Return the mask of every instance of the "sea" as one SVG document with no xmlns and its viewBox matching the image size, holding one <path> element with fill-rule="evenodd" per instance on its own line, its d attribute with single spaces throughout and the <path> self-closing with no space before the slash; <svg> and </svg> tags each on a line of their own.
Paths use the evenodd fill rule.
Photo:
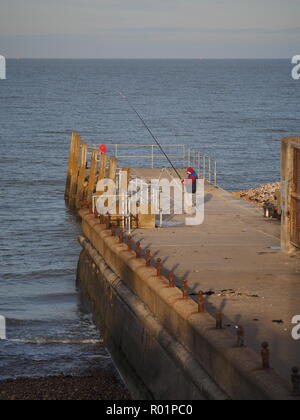
<svg viewBox="0 0 300 420">
<path fill-rule="evenodd" d="M 240 190 L 280 180 L 280 141 L 282 137 L 300 135 L 299 97 L 300 83 L 291 78 L 291 60 L 34 60 L 7 60 L 7 80 L 0 80 L 0 170 L 1 174 L 0 193 L 0 250 L 1 254 L 0 277 L 0 315 L 6 319 L 6 340 L 0 340 L 0 379 L 22 377 L 78 374 L 98 368 L 113 369 L 113 364 L 89 313 L 84 306 L 75 284 L 77 263 L 80 250 L 77 240 L 80 230 L 78 218 L 64 203 L 64 191 L 71 131 L 77 131 L 83 139 L 94 144 L 118 144 L 126 148 L 128 144 L 151 145 L 153 140 L 128 103 L 133 105 L 162 145 L 171 145 L 179 150 L 182 145 L 193 148 L 217 161 L 218 169 L 218 185 L 227 190 Z M 141 159 L 123 163 L 130 166 L 148 166 L 149 159 Z"/>
</svg>

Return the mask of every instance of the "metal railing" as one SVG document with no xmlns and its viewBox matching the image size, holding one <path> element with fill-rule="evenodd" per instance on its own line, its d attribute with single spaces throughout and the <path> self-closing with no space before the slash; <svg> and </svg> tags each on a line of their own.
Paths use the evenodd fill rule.
<svg viewBox="0 0 300 420">
<path fill-rule="evenodd" d="M 203 154 L 200 150 L 194 149 L 189 149 L 189 166 L 193 167 L 198 169 L 198 173 L 211 184 L 218 185 L 217 180 L 217 162 L 213 159 L 208 156 Z"/>
<path fill-rule="evenodd" d="M 137 167 L 150 167 L 152 168 L 165 166 L 166 159 L 157 144 L 106 144 L 107 154 L 120 160 L 128 162 L 129 166 L 132 166 L 132 160 L 135 160 L 134 165 Z M 185 167 L 188 159 L 188 147 L 185 145 L 163 145 L 163 148 L 173 163 L 178 167 Z M 93 145 L 92 149 L 99 146 Z"/>
<path fill-rule="evenodd" d="M 120 161 L 122 166 L 147 168 L 159 168 L 168 167 L 169 164 L 164 155 L 156 144 L 106 144 L 107 152 L 108 155 L 116 158 Z M 190 148 L 186 145 L 174 145 L 161 145 L 175 167 L 180 168 L 192 167 L 199 172 L 197 173 L 211 184 L 217 186 L 217 162 L 197 149 Z M 94 144 L 92 147 L 88 147 L 90 152 L 99 146 Z"/>
</svg>

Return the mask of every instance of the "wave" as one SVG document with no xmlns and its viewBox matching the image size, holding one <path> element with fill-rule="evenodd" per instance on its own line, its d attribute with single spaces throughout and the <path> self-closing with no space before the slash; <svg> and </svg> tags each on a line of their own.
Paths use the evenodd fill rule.
<svg viewBox="0 0 300 420">
<path fill-rule="evenodd" d="M 44 325 L 46 322 L 43 320 L 23 320 L 11 318 L 7 318 L 6 321 L 7 326 L 11 327 L 16 326 L 27 326 L 40 325 Z"/>
<path fill-rule="evenodd" d="M 21 339 L 12 339 L 4 340 L 4 341 L 12 343 L 19 343 L 37 345 L 94 345 L 103 344 L 103 339 L 58 339 L 52 338 L 54 339 L 46 338 L 36 338 L 28 339 L 25 338 Z"/>
<path fill-rule="evenodd" d="M 273 133 L 288 133 L 288 132 L 287 130 L 279 129 L 266 129 L 263 131 Z"/>
<path fill-rule="evenodd" d="M 11 185 L 15 188 L 19 186 L 26 186 L 35 187 L 39 186 L 56 187 L 60 186 L 60 187 L 65 185 L 65 180 L 63 179 L 50 179 L 46 180 L 26 179 L 26 180 L 19 178 L 13 178 L 8 179 L 4 179 L 3 182 L 5 182 L 8 186 Z"/>
<path fill-rule="evenodd" d="M 51 278 L 58 278 L 68 276 L 74 276 L 76 271 L 74 270 L 76 269 L 51 269 L 47 270 L 33 271 L 26 273 L 15 274 L 13 273 L 3 273 L 1 276 L 4 280 L 13 278 L 16 280 L 22 280 L 26 279 L 31 280 L 46 278 L 48 279 Z"/>
</svg>

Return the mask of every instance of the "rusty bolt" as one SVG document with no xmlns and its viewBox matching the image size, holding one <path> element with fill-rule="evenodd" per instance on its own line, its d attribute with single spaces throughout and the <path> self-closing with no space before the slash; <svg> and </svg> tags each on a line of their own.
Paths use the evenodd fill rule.
<svg viewBox="0 0 300 420">
<path fill-rule="evenodd" d="M 220 311 L 216 313 L 216 329 L 222 329 L 223 327 L 223 313 Z"/>
<path fill-rule="evenodd" d="M 128 244 L 128 251 L 131 252 L 132 250 L 132 236 L 130 235 L 128 235 L 127 246 Z"/>
<path fill-rule="evenodd" d="M 142 251 L 141 244 L 140 242 L 137 242 L 136 247 L 136 252 L 135 250 L 136 254 L 136 258 L 140 258 L 141 256 Z"/>
<path fill-rule="evenodd" d="M 121 245 L 124 241 L 124 233 L 122 229 L 121 229 L 119 233 L 119 242 Z"/>
<path fill-rule="evenodd" d="M 184 280 L 183 283 L 183 289 L 182 287 L 183 295 L 183 299 L 187 300 L 189 295 L 188 280 Z"/>
<path fill-rule="evenodd" d="M 299 396 L 300 396 L 300 380 L 299 369 L 298 367 L 294 367 L 292 368 L 292 372 L 291 379 L 293 388 L 292 395 L 296 397 Z"/>
<path fill-rule="evenodd" d="M 270 356 L 269 343 L 267 342 L 263 342 L 262 345 L 261 355 L 262 357 L 262 368 L 265 370 L 270 369 Z"/>
<path fill-rule="evenodd" d="M 205 299 L 203 291 L 199 291 L 198 296 L 198 312 L 200 313 L 204 313 L 206 312 L 205 307 Z"/>
<path fill-rule="evenodd" d="M 244 347 L 245 341 L 245 332 L 243 327 L 242 326 L 238 326 L 237 329 L 237 346 L 240 347 Z"/>
<path fill-rule="evenodd" d="M 174 288 L 175 287 L 174 278 L 175 277 L 173 272 L 170 272 L 168 277 L 169 281 L 169 286 L 170 288 Z"/>
<path fill-rule="evenodd" d="M 162 267 L 161 259 L 159 257 L 157 260 L 156 270 L 157 268 L 157 277 L 161 277 L 161 273 Z"/>
<path fill-rule="evenodd" d="M 146 252 L 146 266 L 149 267 L 151 266 L 152 257 L 151 255 L 151 251 L 148 249 Z"/>
</svg>

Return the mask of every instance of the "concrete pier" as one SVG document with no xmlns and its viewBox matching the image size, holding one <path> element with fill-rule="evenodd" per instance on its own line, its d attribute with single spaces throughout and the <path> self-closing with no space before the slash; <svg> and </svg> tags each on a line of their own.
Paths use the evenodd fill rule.
<svg viewBox="0 0 300 420">
<path fill-rule="evenodd" d="M 105 226 L 100 224 L 87 210 L 81 210 L 80 214 L 83 221 L 83 231 L 85 239 L 80 240 L 88 256 L 86 260 L 81 256 L 78 273 L 78 281 L 83 291 L 90 301 L 99 326 L 104 334 L 106 344 L 110 350 L 121 372 L 130 378 L 128 385 L 136 391 L 131 382 L 138 383 L 133 378 L 139 378 L 140 388 L 146 390 L 146 398 L 164 399 L 220 399 L 228 398 L 237 399 L 274 399 L 291 399 L 289 383 L 278 376 L 274 369 L 263 370 L 259 351 L 253 351 L 250 347 L 239 348 L 236 343 L 236 336 L 226 329 L 226 320 L 222 330 L 216 329 L 216 320 L 208 313 L 198 313 L 198 305 L 191 299 L 184 299 L 182 291 L 178 288 L 170 288 L 167 277 L 157 277 L 157 268 L 147 266 L 144 259 L 136 258 L 135 253 L 128 250 L 127 244 L 121 243 Z M 171 370 L 166 361 L 162 364 L 164 353 L 158 349 L 151 351 L 157 345 L 145 339 L 145 335 L 153 335 L 147 324 L 140 320 L 133 307 L 128 308 L 128 304 L 116 290 L 112 288 L 103 271 L 101 278 L 93 277 L 93 273 L 100 272 L 102 262 L 109 273 L 113 273 L 129 295 L 149 311 L 147 317 L 153 316 L 160 325 L 157 340 L 166 334 L 176 341 L 172 345 L 176 354 L 171 355 L 174 364 Z M 179 382 L 193 383 L 195 387 L 175 389 L 166 385 L 174 380 L 175 370 L 180 377 Z M 132 318 L 125 315 L 115 321 L 114 316 L 124 304 L 139 322 L 136 326 Z M 187 369 L 186 363 L 179 362 L 178 358 L 182 352 L 181 347 L 187 351 L 186 361 L 192 362 L 193 369 Z M 197 365 L 202 374 L 195 374 Z M 149 372 L 155 371 L 155 379 Z M 260 350 L 259 342 L 256 349 Z M 108 290 L 103 294 L 103 288 Z M 187 397 L 185 390 L 189 389 Z M 212 388 L 218 391 L 211 392 Z"/>
<path fill-rule="evenodd" d="M 96 183 L 105 176 L 115 180 L 119 169 L 115 159 L 102 155 L 98 169 L 96 153 L 93 149 L 91 170 L 84 172 L 90 177 L 86 191 L 82 188 L 85 146 L 81 146 L 81 168 L 74 168 L 74 160 L 79 164 L 78 136 L 73 137 L 66 195 L 70 205 L 79 204 L 83 235 L 79 240 L 83 249 L 78 266 L 78 284 L 90 304 L 106 344 L 134 397 L 150 399 L 205 399 L 270 400 L 291 399 L 290 369 L 300 364 L 298 345 L 291 337 L 292 319 L 300 308 L 299 254 L 288 255 L 281 251 L 279 220 L 264 219 L 261 210 L 206 182 L 205 187 L 205 222 L 198 226 L 185 226 L 185 216 L 163 216 L 163 228 L 141 229 L 138 222 L 130 235 L 118 235 L 119 228 L 110 224 L 116 219 L 104 217 L 92 212 L 91 197 L 96 191 Z M 162 169 L 130 169 L 131 177 L 145 179 L 160 179 Z M 172 171 L 165 171 L 163 177 L 173 179 Z"/>
<path fill-rule="evenodd" d="M 268 341 L 272 350 L 272 365 L 288 382 L 291 366 L 300 365 L 299 343 L 291 338 L 292 318 L 299 312 L 300 304 L 300 254 L 289 255 L 281 251 L 280 233 L 281 225 L 278 220 L 262 218 L 262 209 L 233 197 L 230 193 L 206 184 L 205 205 L 205 220 L 203 225 L 195 227 L 174 224 L 184 222 L 184 216 L 171 217 L 164 228 L 151 231 L 141 230 L 135 232 L 134 240 L 151 249 L 153 255 L 161 257 L 165 269 L 174 271 L 178 286 L 184 277 L 189 280 L 191 298 L 195 299 L 199 290 L 216 292 L 206 298 L 208 310 L 212 315 L 221 309 L 224 314 L 226 327 L 232 334 L 236 334 L 235 325 L 242 325 L 246 332 L 246 343 L 256 352 L 260 352 L 260 344 L 264 341 Z M 148 170 L 136 170 L 139 175 L 149 176 Z"/>
</svg>

